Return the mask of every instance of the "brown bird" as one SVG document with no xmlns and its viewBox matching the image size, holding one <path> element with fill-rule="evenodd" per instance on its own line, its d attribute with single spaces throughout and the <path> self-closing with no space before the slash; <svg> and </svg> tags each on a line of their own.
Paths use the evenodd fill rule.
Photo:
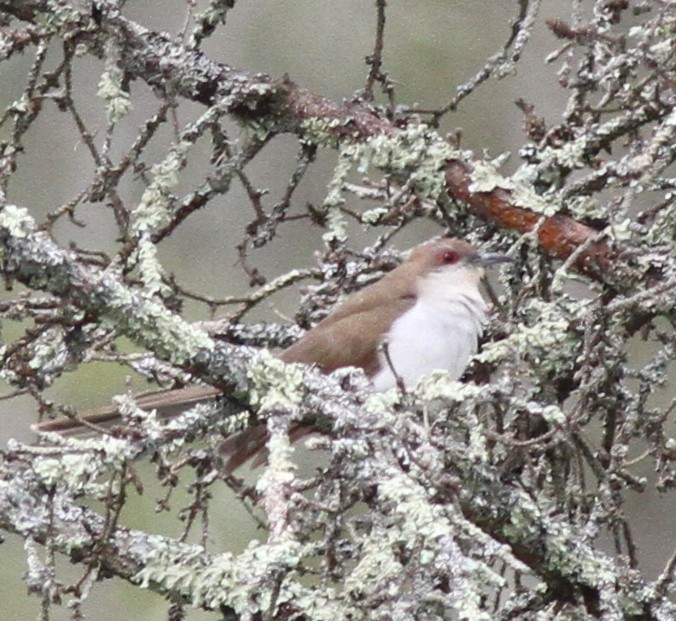
<svg viewBox="0 0 676 621">
<path fill-rule="evenodd" d="M 279 357 L 286 362 L 313 364 L 326 373 L 348 366 L 361 367 L 372 382 L 375 390 L 384 391 L 401 384 L 411 388 L 424 376 L 437 369 L 446 370 L 452 379 L 460 378 L 477 347 L 487 316 L 487 306 L 481 295 L 479 286 L 485 267 L 512 260 L 504 255 L 479 252 L 463 240 L 444 238 L 422 244 L 413 249 L 405 262 L 378 281 L 351 296 L 328 316 L 305 334 L 299 341 L 282 352 Z M 197 403 L 217 398 L 220 392 L 212 387 L 195 385 L 180 389 L 155 391 L 139 397 L 136 403 L 144 410 L 156 409 L 161 416 L 172 416 Z M 93 425 L 108 425 L 121 419 L 115 406 L 84 415 L 82 423 L 76 418 L 61 418 L 39 423 L 37 431 L 57 431 L 66 435 L 82 433 Z M 264 443 L 262 434 L 250 432 L 248 437 L 239 434 L 228 440 L 226 444 L 242 455 L 230 462 L 235 467 L 253 453 L 253 445 Z"/>
</svg>

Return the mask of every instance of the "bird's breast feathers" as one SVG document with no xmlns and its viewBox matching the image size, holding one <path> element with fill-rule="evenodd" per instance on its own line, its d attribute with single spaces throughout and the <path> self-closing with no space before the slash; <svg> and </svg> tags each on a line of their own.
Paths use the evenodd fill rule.
<svg viewBox="0 0 676 621">
<path fill-rule="evenodd" d="M 452 379 L 458 379 L 464 371 L 471 356 L 476 353 L 486 314 L 486 305 L 480 295 L 474 296 L 457 293 L 452 295 L 418 298 L 415 305 L 394 321 L 385 339 L 389 363 L 383 350 L 380 354 L 380 370 L 371 378 L 377 391 L 387 390 L 397 384 L 391 366 L 407 387 L 412 388 L 424 376 L 435 370 L 446 370 Z"/>
</svg>

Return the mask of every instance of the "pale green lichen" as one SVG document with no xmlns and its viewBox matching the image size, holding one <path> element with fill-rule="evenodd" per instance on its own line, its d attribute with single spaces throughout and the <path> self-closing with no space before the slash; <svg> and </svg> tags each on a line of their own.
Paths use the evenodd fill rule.
<svg viewBox="0 0 676 621">
<path fill-rule="evenodd" d="M 566 199 L 566 208 L 580 220 L 586 220 L 597 216 L 599 212 L 599 205 L 597 200 L 590 196 L 573 196 Z"/>
<path fill-rule="evenodd" d="M 488 431 L 482 421 L 476 414 L 475 408 L 467 408 L 463 413 L 463 424 L 467 429 L 469 434 L 467 444 L 464 450 L 464 457 L 469 461 L 476 464 L 489 462 L 488 437 Z"/>
<path fill-rule="evenodd" d="M 146 337 L 156 341 L 163 349 L 167 349 L 166 353 L 171 362 L 180 363 L 193 357 L 199 349 L 213 349 L 214 341 L 204 332 L 179 319 L 163 306 L 158 304 L 157 308 L 150 306 L 148 315 L 153 320 L 143 329 Z"/>
<path fill-rule="evenodd" d="M 32 469 L 43 485 L 73 494 L 85 494 L 95 498 L 110 493 L 110 484 L 104 475 L 123 470 L 128 460 L 136 456 L 138 449 L 134 449 L 125 441 L 108 436 L 84 439 L 71 438 L 65 439 L 58 434 L 50 433 L 41 433 L 44 438 L 53 440 L 60 447 L 52 449 L 44 449 L 28 447 L 24 450 L 33 452 Z"/>
<path fill-rule="evenodd" d="M 369 225 L 373 225 L 379 222 L 381 218 L 382 218 L 388 215 L 389 211 L 386 207 L 376 207 L 368 210 L 363 213 L 360 218 L 362 223 Z"/>
<path fill-rule="evenodd" d="M 30 108 L 30 100 L 29 96 L 24 92 L 21 97 L 17 100 L 16 100 L 8 107 L 8 111 L 14 112 L 20 114 L 25 114 Z"/>
<path fill-rule="evenodd" d="M 295 541 L 296 536 L 295 521 L 290 514 L 291 508 L 290 496 L 293 492 L 296 478 L 295 474 L 296 466 L 291 459 L 294 450 L 291 444 L 289 434 L 289 420 L 284 418 L 276 417 L 268 421 L 268 428 L 269 438 L 266 444 L 268 452 L 267 466 L 256 483 L 256 489 L 261 495 L 260 503 L 266 513 L 269 534 L 268 539 L 269 544 L 277 545 L 286 541 Z"/>
<path fill-rule="evenodd" d="M 103 99 L 107 105 L 107 114 L 108 120 L 112 123 L 116 123 L 129 113 L 133 106 L 130 99 L 129 93 L 122 88 L 119 71 L 104 71 L 101 76 L 98 86 L 97 96 Z"/>
<path fill-rule="evenodd" d="M 516 184 L 512 194 L 512 200 L 514 205 L 525 208 L 545 216 L 552 216 L 560 210 L 560 205 L 558 201 L 549 196 L 542 196 L 536 193 L 531 186 L 520 184 Z"/>
<path fill-rule="evenodd" d="M 401 399 L 400 393 L 395 389 L 382 392 L 374 392 L 369 395 L 362 406 L 363 411 L 375 420 L 379 420 L 386 423 L 391 419 L 397 418 L 393 410 L 394 406 L 400 403 Z"/>
<path fill-rule="evenodd" d="M 120 60 L 121 53 L 119 40 L 113 36 L 105 40 L 105 62 L 106 68 L 99 81 L 97 95 L 106 102 L 108 121 L 112 124 L 119 122 L 133 108 L 129 93 L 123 86 L 124 74 Z"/>
<path fill-rule="evenodd" d="M 305 611 L 307 618 L 319 621 L 334 621 L 338 619 L 353 619 L 356 621 L 364 616 L 362 607 L 351 607 L 346 605 L 345 598 L 336 593 L 335 589 L 326 586 L 319 590 L 315 590 L 311 592 L 305 591 L 300 592 L 295 599 L 295 601 L 299 608 Z"/>
<path fill-rule="evenodd" d="M 275 434 L 268 439 L 266 446 L 269 453 L 268 464 L 270 465 L 264 471 L 256 483 L 256 490 L 262 494 L 266 494 L 272 489 L 280 485 L 289 484 L 293 482 L 295 478 L 294 473 L 296 466 L 291 459 L 294 450 L 290 443 L 288 434 Z M 291 528 L 284 535 L 291 536 Z"/>
<path fill-rule="evenodd" d="M 287 364 L 283 362 L 266 350 L 262 350 L 254 355 L 248 367 L 247 376 L 251 380 L 250 397 L 250 403 L 258 408 L 260 413 L 278 410 L 284 411 L 297 408 L 305 392 L 303 384 L 304 369 L 303 365 Z"/>
<path fill-rule="evenodd" d="M 475 358 L 480 362 L 493 363 L 517 360 L 524 358 L 529 360 L 537 372 L 545 376 L 551 373 L 562 374 L 574 364 L 575 354 L 580 344 L 579 337 L 571 327 L 572 322 L 580 315 L 589 304 L 584 301 L 574 300 L 562 293 L 554 304 L 533 298 L 523 306 L 520 321 L 512 327 L 510 335 L 504 339 L 486 344 Z"/>
<path fill-rule="evenodd" d="M 329 184 L 324 205 L 332 216 L 345 201 L 343 194 L 346 181 L 353 169 L 364 175 L 371 169 L 379 170 L 406 184 L 421 197 L 436 200 L 446 191 L 444 167 L 448 160 L 461 157 L 461 153 L 423 123 L 409 127 L 393 136 L 376 135 L 359 142 L 341 142 L 339 156 L 332 180 Z M 343 223 L 335 215 L 327 239 L 343 239 L 345 234 Z M 330 129 L 320 125 L 313 129 L 317 131 Z"/>
<path fill-rule="evenodd" d="M 47 5 L 47 10 L 36 11 L 34 18 L 35 25 L 41 29 L 51 33 L 57 33 L 73 21 L 77 22 L 82 16 L 72 8 L 59 2 L 48 0 Z"/>
<path fill-rule="evenodd" d="M 157 256 L 157 246 L 152 241 L 149 234 L 145 232 L 139 238 L 136 249 L 135 256 L 140 277 L 146 291 L 151 295 L 166 295 L 170 294 L 171 290 L 170 286 L 165 283 L 163 268 Z"/>
<path fill-rule="evenodd" d="M 256 289 L 255 294 L 256 299 L 265 299 L 273 293 L 283 289 L 290 284 L 299 280 L 306 275 L 304 273 L 301 269 L 293 269 L 286 272 L 281 275 L 270 280 L 260 287 Z"/>
<path fill-rule="evenodd" d="M 87 300 L 105 299 L 105 307 L 101 309 L 103 318 L 110 324 L 115 323 L 124 333 L 147 346 L 154 348 L 158 354 L 166 356 L 168 360 L 180 364 L 194 357 L 200 349 L 210 351 L 214 349 L 214 342 L 204 331 L 191 325 L 146 294 L 135 293 L 120 282 L 119 275 L 114 268 L 96 275 L 92 274 L 93 290 L 87 293 Z M 59 268 L 49 271 L 42 269 L 40 273 L 45 279 L 45 286 L 55 288 L 63 278 L 65 287 L 69 274 L 67 261 L 46 234 L 35 232 L 35 224 L 27 210 L 8 204 L 0 213 L 0 226 L 17 239 L 25 239 L 35 235 L 36 239 L 32 241 L 44 256 L 39 259 Z"/>
<path fill-rule="evenodd" d="M 513 190 L 515 186 L 514 181 L 505 177 L 499 173 L 495 163 L 490 161 L 477 161 L 471 173 L 471 181 L 468 189 L 473 193 L 490 192 L 496 189 Z"/>
<path fill-rule="evenodd" d="M 384 543 L 381 538 L 386 537 L 386 533 L 379 529 L 379 532 L 374 532 L 372 537 L 364 538 L 361 542 L 360 557 L 358 562 L 345 580 L 344 585 L 345 590 L 352 598 L 357 599 L 371 595 L 375 591 L 381 590 L 387 581 L 391 580 L 402 572 L 403 568 L 395 556 L 392 547 Z"/>
<path fill-rule="evenodd" d="M 219 2 L 210 4 L 207 8 L 193 16 L 193 21 L 198 24 L 202 23 L 209 26 L 215 26 L 225 22 L 228 11 L 233 7 L 228 3 L 221 3 Z"/>
<path fill-rule="evenodd" d="M 430 401 L 441 399 L 447 402 L 462 402 L 468 400 L 473 400 L 477 398 L 485 391 L 485 387 L 480 386 L 473 383 L 467 383 L 451 380 L 447 371 L 437 370 L 423 377 L 420 381 L 415 389 L 415 393 L 424 401 Z"/>
<path fill-rule="evenodd" d="M 532 166 L 522 166 L 509 179 L 503 176 L 498 169 L 501 159 L 494 161 L 486 161 L 476 162 L 470 175 L 471 181 L 469 188 L 471 192 L 490 192 L 496 189 L 510 190 L 512 202 L 516 205 L 547 216 L 552 215 L 559 210 L 558 201 L 552 197 L 540 195 L 533 190 L 533 183 L 537 176 L 537 170 Z"/>
<path fill-rule="evenodd" d="M 6 204 L 0 211 L 0 228 L 5 228 L 9 234 L 18 239 L 24 239 L 35 232 L 35 223 L 33 219 L 29 214 L 28 209 L 12 204 Z"/>
<path fill-rule="evenodd" d="M 323 240 L 329 243 L 335 240 L 344 244 L 347 238 L 347 224 L 345 219 L 340 210 L 345 201 L 343 194 L 344 184 L 351 171 L 352 165 L 351 158 L 341 150 L 333 176 L 327 187 L 327 193 L 322 205 L 326 211 L 326 224 L 327 230 L 323 235 Z"/>
<path fill-rule="evenodd" d="M 189 142 L 182 142 L 172 148 L 163 161 L 153 166 L 151 170 L 152 181 L 143 193 L 139 204 L 132 212 L 132 230 L 138 235 L 147 232 L 152 232 L 167 224 L 170 217 L 168 210 L 171 191 L 178 183 L 178 175 L 185 162 L 186 153 L 190 146 Z"/>
<path fill-rule="evenodd" d="M 610 224 L 605 228 L 604 233 L 608 234 L 610 237 L 618 242 L 627 242 L 634 236 L 633 225 L 633 220 L 626 218 L 618 222 L 614 222 Z"/>
<path fill-rule="evenodd" d="M 330 243 L 334 241 L 341 243 L 345 243 L 347 240 L 347 221 L 340 211 L 335 206 L 330 208 L 327 213 L 325 222 L 327 230 L 322 236 L 322 238 L 325 242 Z"/>
<path fill-rule="evenodd" d="M 550 149 L 549 153 L 545 152 L 543 160 L 547 160 L 549 156 L 555 159 L 558 164 L 563 166 L 572 170 L 582 168 L 586 165 L 585 161 L 588 148 L 588 141 L 583 137 L 579 137 L 577 140 L 564 143 L 565 144 Z"/>
<path fill-rule="evenodd" d="M 343 152 L 350 154 L 358 172 L 366 173 L 369 168 L 374 168 L 406 181 L 419 196 L 435 200 L 446 191 L 444 168 L 448 160 L 460 158 L 463 154 L 423 123 L 411 126 L 391 137 L 383 135 L 374 136 L 359 144 L 348 145 Z"/>
<path fill-rule="evenodd" d="M 492 615 L 484 610 L 482 592 L 505 581 L 485 563 L 463 555 L 455 538 L 458 529 L 448 519 L 454 512 L 451 507 L 430 503 L 429 491 L 398 470 L 389 469 L 379 476 L 378 494 L 382 498 L 383 506 L 391 506 L 393 511 L 398 517 L 396 529 L 389 529 L 387 533 L 389 541 L 374 552 L 375 560 L 388 558 L 390 551 L 401 546 L 409 546 L 421 552 L 421 559 L 427 564 L 450 573 L 454 581 L 454 589 L 451 598 L 455 609 L 462 611 L 463 617 L 485 621 L 490 621 Z M 397 568 L 388 563 L 391 571 Z"/>
<path fill-rule="evenodd" d="M 139 407 L 135 398 L 129 394 L 118 395 L 113 398 L 113 402 L 123 418 L 133 418 L 143 422 L 143 426 L 148 430 L 153 428 L 159 430 L 160 426 L 156 410 L 152 409 L 147 410 Z"/>
<path fill-rule="evenodd" d="M 554 405 L 549 405 L 542 408 L 540 413 L 545 421 L 554 425 L 559 426 L 565 425 L 567 419 L 565 413 L 558 407 Z"/>
<path fill-rule="evenodd" d="M 303 546 L 291 540 L 272 546 L 262 545 L 255 541 L 250 542 L 246 550 L 237 557 L 230 553 L 210 556 L 199 546 L 190 546 L 168 541 L 159 542 L 144 560 L 144 566 L 134 578 L 142 588 L 158 588 L 180 594 L 193 606 L 214 609 L 224 606 L 232 608 L 237 614 L 246 616 L 269 610 L 273 603 L 272 598 L 276 596 L 273 611 L 303 595 L 304 588 L 289 579 L 284 580 L 278 592 L 271 588 L 272 580 L 285 568 L 294 568 L 303 556 Z"/>
<path fill-rule="evenodd" d="M 584 538 L 574 525 L 564 521 L 544 494 L 539 497 L 537 502 L 527 494 L 514 490 L 513 493 L 518 495 L 511 504 L 512 508 L 510 515 L 511 526 L 505 529 L 507 536 L 516 541 L 522 541 L 536 527 L 546 541 L 546 562 L 551 571 L 563 576 L 575 576 L 575 579 L 589 585 L 599 586 L 603 584 L 614 585 L 617 579 L 610 559 L 584 543 Z M 605 602 L 607 606 L 616 608 L 619 615 L 619 603 L 615 589 L 602 589 L 613 596 Z"/>
<path fill-rule="evenodd" d="M 655 215 L 655 219 L 647 234 L 643 237 L 649 246 L 653 246 L 660 244 L 668 243 L 671 248 L 671 254 L 673 257 L 676 244 L 674 241 L 676 229 L 676 208 L 659 210 Z M 676 193 L 667 193 L 665 197 L 665 201 L 676 202 Z"/>
<path fill-rule="evenodd" d="M 334 134 L 335 128 L 342 125 L 342 121 L 336 118 L 327 120 L 316 117 L 312 117 L 303 121 L 300 125 L 300 133 L 304 142 L 318 147 L 335 148 L 338 144 L 338 140 Z"/>
<path fill-rule="evenodd" d="M 578 542 L 582 540 L 579 534 L 574 531 L 574 526 L 556 519 L 544 519 L 543 523 L 549 544 L 548 565 L 564 575 L 574 575 L 588 584 L 598 585 L 602 581 L 614 582 L 616 578 L 612 569 L 612 563 L 609 559 L 590 548 L 578 543 L 575 554 L 570 553 L 571 542 Z"/>
<path fill-rule="evenodd" d="M 164 355 L 170 362 L 181 364 L 195 356 L 199 350 L 213 351 L 215 344 L 212 338 L 203 330 L 186 322 L 180 317 L 174 314 L 161 303 L 149 296 L 136 294 L 138 298 L 128 289 L 120 284 L 116 277 L 112 274 L 105 273 L 102 277 L 100 287 L 105 293 L 108 302 L 105 309 L 108 319 L 112 321 L 128 335 L 154 349 L 160 355 Z M 132 310 L 138 307 L 137 311 Z"/>
<path fill-rule="evenodd" d="M 164 428 L 179 431 L 183 431 L 194 428 L 204 426 L 205 421 L 213 421 L 215 415 L 222 414 L 222 408 L 216 400 L 212 402 L 198 403 L 197 405 L 182 412 L 179 416 L 170 419 L 164 423 Z M 248 412 L 242 410 L 242 412 L 230 414 L 226 416 L 218 415 L 214 424 L 209 422 L 211 429 L 216 423 L 223 436 L 228 436 L 244 429 L 250 424 L 250 417 Z M 184 443 L 185 439 L 178 434 L 174 441 Z M 221 438 L 213 434 L 217 442 L 221 443 Z"/>
<path fill-rule="evenodd" d="M 89 455 L 83 454 L 57 455 L 53 457 L 38 458 L 34 460 L 33 471 L 47 486 L 64 485 L 71 489 L 77 489 L 99 474 L 98 468 Z"/>
<path fill-rule="evenodd" d="M 41 369 L 46 379 L 52 372 L 62 370 L 67 364 L 70 354 L 62 339 L 63 334 L 56 330 L 51 330 L 45 337 L 38 340 L 33 349 L 33 355 L 29 362 L 29 366 L 34 369 Z"/>
</svg>

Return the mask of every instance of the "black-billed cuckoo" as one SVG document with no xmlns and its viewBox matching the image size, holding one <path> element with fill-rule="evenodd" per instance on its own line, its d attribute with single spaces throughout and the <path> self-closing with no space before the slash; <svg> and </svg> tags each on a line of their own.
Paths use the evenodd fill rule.
<svg viewBox="0 0 676 621">
<path fill-rule="evenodd" d="M 314 364 L 326 373 L 348 366 L 361 367 L 372 382 L 375 390 L 384 391 L 402 382 L 412 388 L 421 377 L 435 370 L 446 370 L 454 381 L 462 375 L 471 356 L 476 352 L 487 314 L 487 307 L 478 288 L 486 266 L 511 260 L 506 255 L 479 252 L 466 242 L 445 238 L 422 244 L 413 249 L 405 262 L 379 280 L 353 295 L 302 337 L 299 341 L 282 352 L 280 358 L 287 362 Z M 186 388 L 153 392 L 139 397 L 136 402 L 142 409 L 157 409 L 160 415 L 171 415 L 199 402 L 214 399 L 220 394 L 216 388 L 205 386 L 192 386 Z M 39 424 L 38 431 L 54 431 L 70 434 L 88 430 L 75 418 L 61 418 Z M 95 425 L 108 425 L 120 420 L 116 408 L 111 407 L 83 416 L 84 420 Z"/>
</svg>

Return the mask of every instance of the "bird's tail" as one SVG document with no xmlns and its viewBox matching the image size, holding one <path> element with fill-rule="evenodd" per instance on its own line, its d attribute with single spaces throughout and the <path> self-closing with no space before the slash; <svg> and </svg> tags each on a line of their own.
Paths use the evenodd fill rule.
<svg viewBox="0 0 676 621">
<path fill-rule="evenodd" d="M 123 420 L 117 406 L 113 405 L 80 415 L 64 416 L 43 421 L 33 426 L 33 430 L 37 432 L 55 432 L 67 437 L 84 437 L 93 436 L 110 431 L 114 427 L 123 424 Z M 136 403 L 144 411 L 156 410 L 158 415 L 162 418 L 172 418 L 178 415 L 190 407 L 199 403 L 216 399 L 221 394 L 217 389 L 209 386 L 194 385 L 179 389 L 166 389 L 146 393 L 136 397 Z"/>
<path fill-rule="evenodd" d="M 114 432 L 115 427 L 123 425 L 124 421 L 117 406 L 113 405 L 80 415 L 65 416 L 43 421 L 33 426 L 33 430 L 39 433 L 54 432 L 66 437 L 84 438 Z M 266 447 L 268 436 L 265 424 L 256 424 L 227 437 L 219 447 L 219 451 L 224 460 L 224 472 L 230 474 L 249 461 L 252 469 L 266 463 L 268 453 Z M 136 404 L 144 411 L 156 410 L 158 416 L 165 419 L 176 417 L 189 408 L 200 403 L 215 400 L 221 395 L 220 391 L 213 387 L 196 385 L 178 389 L 167 389 L 145 393 L 135 398 Z M 290 438 L 293 443 L 311 433 L 314 429 L 295 424 L 290 431 Z"/>
</svg>

